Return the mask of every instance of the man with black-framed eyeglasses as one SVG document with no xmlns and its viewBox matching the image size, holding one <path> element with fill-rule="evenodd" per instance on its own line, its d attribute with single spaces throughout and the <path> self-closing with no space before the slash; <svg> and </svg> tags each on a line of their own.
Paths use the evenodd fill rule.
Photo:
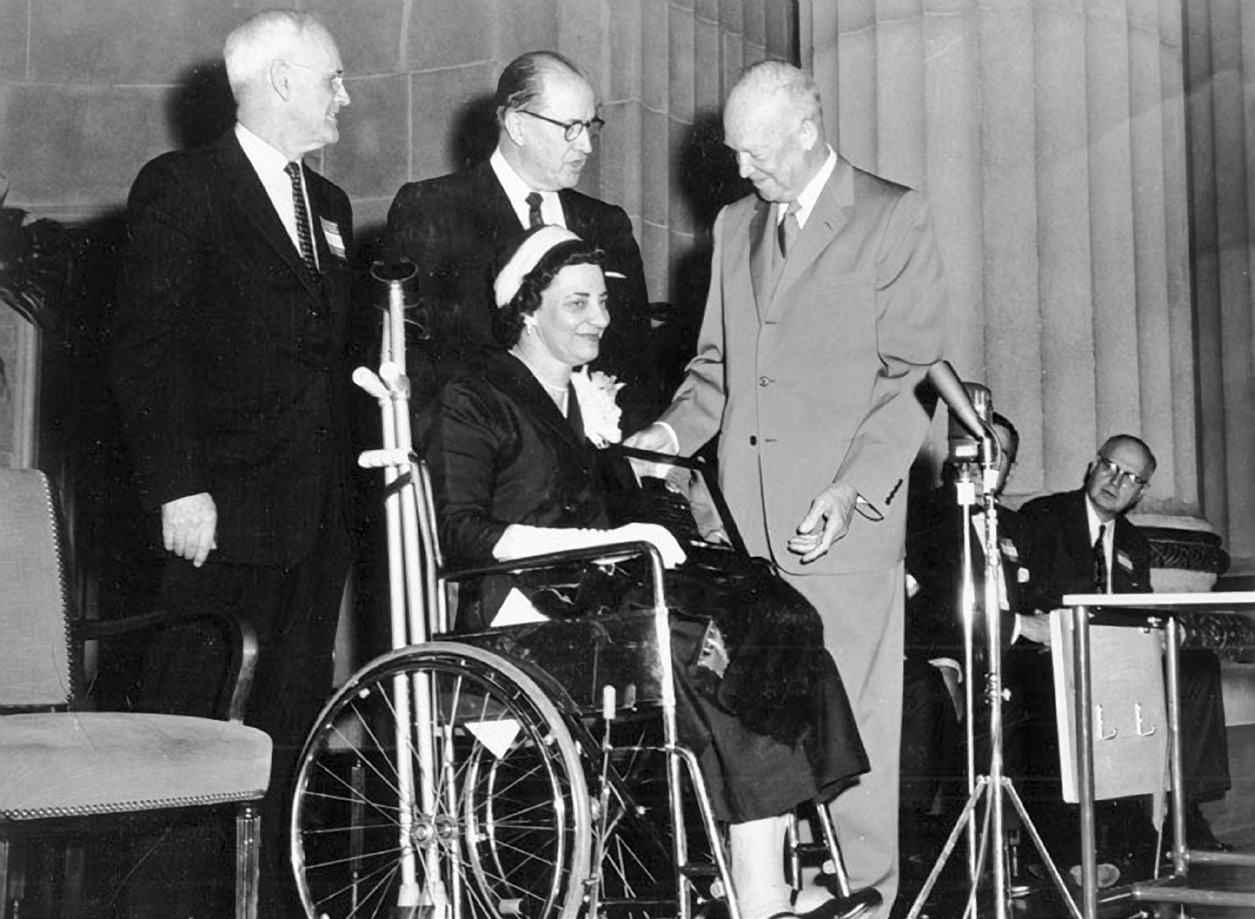
<svg viewBox="0 0 1255 919">
<path fill-rule="evenodd" d="M 562 225 L 604 251 L 610 319 L 594 368 L 613 374 L 626 384 L 619 394 L 625 434 L 651 419 L 660 407 L 643 264 L 630 219 L 623 209 L 575 191 L 604 126 L 591 82 L 573 61 L 553 51 L 533 51 L 516 58 L 501 72 L 495 97 L 497 144 L 489 158 L 467 170 L 402 186 L 390 208 L 385 246 L 388 257 L 413 261 L 419 268 L 420 320 L 430 336 L 413 347 L 411 377 L 415 382 L 414 403 L 421 406 L 431 398 L 444 378 L 473 351 L 491 342 L 491 280 L 497 253 L 510 241 L 536 225 Z"/>
<path fill-rule="evenodd" d="M 1147 444 L 1132 434 L 1116 434 L 1103 443 L 1088 466 L 1081 489 L 1035 498 L 1020 509 L 1020 549 L 1029 577 L 1022 595 L 1027 615 L 1016 616 L 1017 649 L 1050 644 L 1049 616 L 1043 615 L 1061 607 L 1065 594 L 1151 592 L 1152 543 L 1126 516 L 1147 493 L 1158 462 Z M 1181 699 L 1187 799 L 1187 833 L 1193 849 L 1221 847 L 1213 835 L 1195 802 L 1223 795 L 1230 787 L 1218 658 L 1206 649 L 1186 649 L 1181 652 Z M 1026 801 L 1050 848 L 1072 854 L 1064 866 L 1077 863 L 1075 809 L 1062 806 L 1057 789 L 1059 759 L 1053 683 L 1047 656 L 1030 654 L 1008 659 L 1026 693 L 1024 704 L 1031 717 L 1024 745 L 1032 751 L 1035 775 L 1025 782 Z M 1152 876 L 1156 857 L 1155 834 L 1140 798 L 1120 798 L 1099 802 L 1099 885 Z"/>
</svg>

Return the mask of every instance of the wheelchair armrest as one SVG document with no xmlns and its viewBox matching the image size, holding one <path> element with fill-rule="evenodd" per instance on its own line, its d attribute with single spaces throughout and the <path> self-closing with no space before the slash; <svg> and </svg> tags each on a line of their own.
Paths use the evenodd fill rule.
<svg viewBox="0 0 1255 919">
<path fill-rule="evenodd" d="M 191 610 L 177 612 L 159 611 L 111 620 L 79 620 L 75 625 L 76 637 L 83 641 L 101 641 L 142 630 L 163 627 L 179 621 L 208 618 L 216 619 L 226 626 L 231 646 L 231 672 L 235 674 L 227 714 L 227 720 L 241 723 L 253 683 L 259 650 L 256 628 L 228 610 Z"/>
<path fill-rule="evenodd" d="M 659 550 L 649 542 L 634 541 L 595 546 L 544 554 L 443 572 L 442 576 L 445 581 L 458 581 L 471 580 L 494 574 L 509 574 L 552 567 L 573 562 L 613 558 L 648 556 L 650 562 L 654 600 L 657 604 L 663 596 L 663 562 Z"/>
</svg>

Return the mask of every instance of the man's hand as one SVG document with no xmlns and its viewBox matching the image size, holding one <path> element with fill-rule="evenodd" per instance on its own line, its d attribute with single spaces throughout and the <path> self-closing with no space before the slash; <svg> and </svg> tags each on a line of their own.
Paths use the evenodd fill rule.
<svg viewBox="0 0 1255 919">
<path fill-rule="evenodd" d="M 675 442 L 673 434 L 667 426 L 656 422 L 624 439 L 624 446 L 672 455 L 678 454 L 678 446 Z"/>
<path fill-rule="evenodd" d="M 201 567 L 211 551 L 216 548 L 216 506 L 209 492 L 179 498 L 162 505 L 162 523 L 164 547 L 178 556 L 191 561 L 197 567 Z"/>
<path fill-rule="evenodd" d="M 1040 644 L 1049 646 L 1051 642 L 1051 634 L 1050 617 L 1046 615 L 1033 615 L 1017 614 L 1017 621 L 1019 629 L 1019 637 Z"/>
<path fill-rule="evenodd" d="M 806 516 L 797 527 L 797 534 L 788 541 L 788 550 L 802 556 L 801 561 L 807 563 L 814 561 L 828 552 L 834 542 L 847 534 L 857 499 L 857 493 L 851 485 L 837 482 L 829 486 L 814 499 Z"/>
<path fill-rule="evenodd" d="M 668 426 L 656 422 L 624 439 L 624 446 L 670 455 L 677 455 L 678 446 L 673 433 Z M 676 467 L 630 457 L 629 461 L 638 482 L 646 477 L 667 478 L 669 471 Z"/>
</svg>

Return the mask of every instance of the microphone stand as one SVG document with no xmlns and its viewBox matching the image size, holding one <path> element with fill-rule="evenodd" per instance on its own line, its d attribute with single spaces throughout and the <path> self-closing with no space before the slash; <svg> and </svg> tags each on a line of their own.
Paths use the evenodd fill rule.
<svg viewBox="0 0 1255 919">
<path fill-rule="evenodd" d="M 969 892 L 963 918 L 977 919 L 977 895 L 983 881 L 985 856 L 993 849 L 992 900 L 994 919 L 1006 919 L 1010 910 L 1004 796 L 1011 801 L 1041 858 L 1072 919 L 1083 919 L 1010 778 L 1004 774 L 1002 703 L 1006 696 L 1003 688 L 1000 587 L 1002 582 L 1001 553 L 998 539 L 996 493 L 999 466 L 995 456 L 996 438 L 988 431 L 982 439 L 981 464 L 983 475 L 982 503 L 984 516 L 982 547 L 984 552 L 983 605 L 988 646 L 986 684 L 989 728 L 988 772 L 976 775 L 975 756 L 974 625 L 977 613 L 975 604 L 976 586 L 972 570 L 971 509 L 976 503 L 975 486 L 968 463 L 960 467 L 956 489 L 963 527 L 962 539 L 961 610 L 964 640 L 964 663 L 967 668 L 965 698 L 968 798 L 942 850 L 906 918 L 917 919 L 965 827 L 968 841 Z M 985 806 L 978 831 L 976 823 L 977 806 L 984 800 Z"/>
</svg>

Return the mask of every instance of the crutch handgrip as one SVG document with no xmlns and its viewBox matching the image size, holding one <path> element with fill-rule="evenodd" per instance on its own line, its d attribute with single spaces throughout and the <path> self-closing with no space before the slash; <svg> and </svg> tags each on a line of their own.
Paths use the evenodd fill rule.
<svg viewBox="0 0 1255 919">
<path fill-rule="evenodd" d="M 396 362 L 386 361 L 380 364 L 379 377 L 391 391 L 401 393 L 408 396 L 409 392 L 409 380 Z"/>
<path fill-rule="evenodd" d="M 358 463 L 363 468 L 380 468 L 388 466 L 409 466 L 414 458 L 410 451 L 398 448 L 391 449 L 375 449 L 362 452 L 359 456 Z"/>
<path fill-rule="evenodd" d="M 381 402 L 386 402 L 390 397 L 388 388 L 375 372 L 364 366 L 360 366 L 352 372 L 352 379 L 354 383 Z"/>
</svg>

